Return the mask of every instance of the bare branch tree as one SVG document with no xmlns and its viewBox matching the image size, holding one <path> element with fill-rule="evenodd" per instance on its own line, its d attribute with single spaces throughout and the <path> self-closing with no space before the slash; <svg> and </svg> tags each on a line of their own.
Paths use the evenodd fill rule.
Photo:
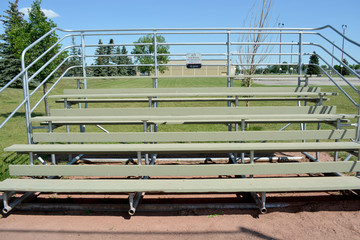
<svg viewBox="0 0 360 240">
<path fill-rule="evenodd" d="M 253 6 L 249 11 L 244 21 L 244 26 L 251 28 L 257 28 L 253 30 L 252 29 L 250 34 L 243 34 L 239 36 L 239 42 L 251 42 L 254 44 L 244 45 L 239 45 L 238 52 L 240 53 L 239 58 L 240 68 L 244 74 L 249 75 L 255 74 L 257 68 L 256 64 L 258 64 L 265 61 L 268 55 L 260 55 L 263 53 L 268 53 L 272 51 L 273 47 L 272 45 L 264 45 L 260 44 L 268 40 L 271 41 L 271 37 L 267 32 L 263 32 L 262 28 L 268 28 L 271 23 L 271 17 L 273 1 L 271 0 L 260 0 L 262 1 L 255 0 Z M 251 87 L 252 83 L 252 79 L 249 77 L 243 78 L 243 84 L 247 87 Z"/>
</svg>

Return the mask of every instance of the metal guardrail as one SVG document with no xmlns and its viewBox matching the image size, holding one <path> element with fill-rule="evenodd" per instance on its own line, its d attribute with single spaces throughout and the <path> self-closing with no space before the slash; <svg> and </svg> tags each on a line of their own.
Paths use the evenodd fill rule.
<svg viewBox="0 0 360 240">
<path fill-rule="evenodd" d="M 324 51 L 325 55 L 316 54 L 328 67 L 360 95 L 360 90 L 348 81 L 327 62 L 325 58 L 330 57 L 346 68 L 355 76 L 360 79 L 360 75 L 332 53 L 319 43 L 307 42 L 303 41 L 304 36 L 312 35 L 320 37 L 320 39 L 326 42 L 356 63 L 360 64 L 358 60 L 345 51 L 318 31 L 327 29 L 337 36 L 342 38 L 356 47 L 360 47 L 360 43 L 355 42 L 347 37 L 330 25 L 317 28 L 168 28 L 154 29 L 150 28 L 140 29 L 68 30 L 57 28 L 51 30 L 26 48 L 22 53 L 22 71 L 5 85 L 0 90 L 0 94 L 19 78 L 22 78 L 24 99 L 0 125 L 0 129 L 10 120 L 21 107 L 25 107 L 26 124 L 28 135 L 28 143 L 32 143 L 32 139 L 31 114 L 52 90 L 67 74 L 71 69 L 78 68 L 82 69 L 82 79 L 83 88 L 87 88 L 87 78 L 86 69 L 94 67 L 126 67 L 133 66 L 137 67 L 146 66 L 154 67 L 153 87 L 158 87 L 157 77 L 159 76 L 158 68 L 161 66 L 184 66 L 180 64 L 164 64 L 157 61 L 157 56 L 180 57 L 185 57 L 187 53 L 172 53 L 166 54 L 157 52 L 158 46 L 181 46 L 184 48 L 190 46 L 212 46 L 225 48 L 220 52 L 207 52 L 201 53 L 202 56 L 211 57 L 221 57 L 225 60 L 226 64 L 204 64 L 204 66 L 223 66 L 227 67 L 228 87 L 232 86 L 231 79 L 231 67 L 237 66 L 241 67 L 248 66 L 262 66 L 273 65 L 290 66 L 297 65 L 298 71 L 296 76 L 300 85 L 302 74 L 302 66 L 310 64 L 303 62 L 303 57 L 313 53 L 304 53 L 304 48 L 310 46 L 314 49 L 318 49 Z M 104 47 L 109 46 L 136 46 L 141 45 L 154 46 L 154 53 L 148 54 L 118 54 L 104 55 L 86 54 L 87 49 L 102 46 Z M 125 56 L 129 57 L 150 56 L 154 58 L 154 64 L 138 64 L 108 65 L 87 65 L 88 59 L 101 56 L 106 57 Z M 136 43 L 132 42 L 117 44 L 94 44 L 86 43 L 86 38 L 94 37 L 117 36 L 143 36 L 149 34 L 154 36 L 154 43 Z M 39 84 L 30 94 L 29 83 L 50 64 L 63 52 L 73 47 L 81 49 L 81 55 L 72 55 L 67 57 L 44 79 Z M 26 66 L 25 57 L 28 51 L 52 33 L 62 33 L 66 34 L 31 63 Z M 203 35 L 220 37 L 224 36 L 225 40 L 214 42 L 204 42 L 200 41 L 186 42 L 169 42 L 163 43 L 157 42 L 157 35 L 180 35 L 184 36 L 193 35 Z M 81 65 L 75 66 L 69 66 L 64 72 L 60 73 L 56 80 L 45 95 L 32 106 L 30 99 L 38 90 L 44 84 L 65 64 L 73 57 L 81 58 Z M 63 44 L 69 37 L 80 37 L 82 42 L 78 45 L 69 45 L 61 49 L 59 53 L 54 56 L 29 77 L 29 69 L 52 49 Z M 265 42 L 255 42 L 239 41 L 241 35 L 258 34 L 277 36 L 282 34 L 287 35 L 292 37 L 293 41 L 282 42 L 268 40 Z M 279 56 L 279 62 L 241 63 L 234 63 L 230 60 L 234 57 L 249 56 Z M 273 50 L 266 52 L 246 52 L 232 51 L 232 49 L 241 46 L 255 46 L 279 46 L 280 50 L 277 52 Z M 358 109 L 360 115 L 360 111 L 359 100 L 355 100 L 338 84 L 334 80 L 332 76 L 319 66 L 321 70 L 345 95 Z M 293 56 L 297 57 L 297 62 L 293 63 L 280 63 L 281 56 Z M 297 51 L 285 52 L 281 52 L 281 46 L 298 47 Z M 230 40 L 236 36 L 238 36 L 238 41 Z M 78 82 L 78 89 L 81 85 L 80 80 Z"/>
</svg>

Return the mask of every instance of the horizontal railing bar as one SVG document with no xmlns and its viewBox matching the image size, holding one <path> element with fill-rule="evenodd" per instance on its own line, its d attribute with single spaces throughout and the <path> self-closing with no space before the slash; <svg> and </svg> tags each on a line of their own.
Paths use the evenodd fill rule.
<svg viewBox="0 0 360 240">
<path fill-rule="evenodd" d="M 298 42 L 231 42 L 231 45 L 299 45 Z M 301 44 L 305 45 L 308 43 L 303 43 Z"/>
<path fill-rule="evenodd" d="M 166 35 L 182 35 L 186 34 L 195 35 L 211 35 L 209 34 L 216 35 L 223 35 L 228 33 L 228 31 L 224 31 L 222 32 L 157 32 L 157 34 Z M 129 32 L 123 33 L 117 32 L 119 33 L 102 33 L 82 34 L 85 36 L 99 36 L 103 35 L 107 36 L 126 35 L 151 35 L 155 33 L 153 32 L 142 32 L 138 33 L 134 32 Z M 268 32 L 261 30 L 256 30 L 258 31 L 238 32 L 230 31 L 230 33 L 235 35 L 240 34 L 255 34 L 259 33 L 264 34 L 299 34 L 299 32 L 293 31 L 295 32 L 279 31 L 276 32 L 272 31 L 268 31 Z M 316 34 L 316 32 L 304 32 L 307 34 Z"/>
<path fill-rule="evenodd" d="M 124 78 L 122 79 L 135 78 L 144 78 L 153 79 L 160 78 L 158 79 L 165 78 L 235 78 L 233 79 L 240 78 L 248 77 L 257 78 L 285 78 L 283 77 L 296 79 L 299 77 L 303 77 L 306 75 L 298 75 L 294 74 L 294 75 L 246 75 L 211 75 L 203 76 L 205 75 L 184 76 L 180 75 L 176 76 L 177 75 L 167 76 L 100 76 L 96 77 L 92 76 L 84 77 L 81 76 L 77 77 L 65 77 L 62 79 L 73 79 L 71 80 L 85 79 L 89 80 L 94 79 L 94 80 L 99 79 L 117 79 Z"/>
<path fill-rule="evenodd" d="M 58 80 L 57 79 L 49 89 L 46 94 L 42 96 L 42 97 L 37 103 L 31 110 L 30 113 L 32 113 L 45 97 L 47 97 L 52 90 L 57 84 L 66 74 L 67 72 L 73 68 L 78 67 L 82 67 L 80 66 L 74 66 L 70 67 L 60 76 Z"/>
<path fill-rule="evenodd" d="M 256 30 L 261 31 L 271 30 L 286 31 L 290 30 L 299 31 L 311 31 L 322 30 L 326 28 L 330 28 L 332 29 L 334 28 L 330 25 L 325 25 L 325 26 L 314 28 L 278 28 L 272 27 L 268 28 L 264 28 L 238 27 L 232 27 L 212 28 L 208 27 L 206 28 L 141 28 L 119 29 L 85 29 L 73 30 L 57 28 L 56 29 L 63 32 L 102 32 L 123 31 L 127 31 L 131 32 L 136 31 L 158 31 L 156 32 L 163 31 L 227 31 L 240 30 L 238 31 L 245 30 L 252 31 Z M 335 28 L 336 32 L 338 32 Z M 339 34 L 341 34 L 340 31 Z"/>
<path fill-rule="evenodd" d="M 127 57 L 125 56 L 132 56 L 136 57 L 141 56 L 154 56 L 154 54 L 108 54 L 104 55 L 85 55 L 85 57 L 115 57 L 119 56 L 119 57 L 123 56 Z"/>
<path fill-rule="evenodd" d="M 101 47 L 115 46 L 113 47 L 120 46 L 153 46 L 153 43 L 125 43 L 121 44 L 88 44 L 84 46 L 87 47 L 100 47 L 103 46 Z"/>
</svg>

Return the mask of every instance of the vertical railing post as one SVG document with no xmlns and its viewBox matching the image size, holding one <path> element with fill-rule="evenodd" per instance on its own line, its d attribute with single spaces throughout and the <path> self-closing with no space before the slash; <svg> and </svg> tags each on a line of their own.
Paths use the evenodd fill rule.
<svg viewBox="0 0 360 240">
<path fill-rule="evenodd" d="M 86 63 L 85 46 L 85 39 L 83 31 L 81 34 L 81 40 L 82 56 L 81 54 L 82 59 L 82 63 L 83 77 L 84 77 L 83 79 L 83 83 L 84 89 L 87 89 L 87 82 L 86 75 L 87 77 L 86 70 Z"/>
<path fill-rule="evenodd" d="M 153 48 L 154 46 L 154 66 L 155 70 L 154 68 L 155 77 L 158 77 L 158 67 L 157 50 L 157 33 L 155 29 L 153 34 L 154 36 Z M 158 78 L 154 78 L 153 81 L 153 88 L 158 88 Z M 156 103 L 157 105 L 157 102 Z"/>
<path fill-rule="evenodd" d="M 32 132 L 31 117 L 30 95 L 29 92 L 28 73 L 28 71 L 25 71 L 22 76 L 23 90 L 23 92 L 25 103 L 24 107 L 25 111 L 26 124 L 27 136 L 28 144 L 33 144 Z M 24 71 L 26 67 L 25 64 L 25 57 L 26 56 L 22 55 L 22 61 L 21 63 L 22 71 Z M 34 161 L 32 152 L 29 153 L 30 164 L 33 165 Z"/>
<path fill-rule="evenodd" d="M 232 78 L 228 76 L 232 75 L 231 74 L 231 57 L 230 59 L 231 55 L 231 34 L 229 30 L 227 33 L 227 76 L 228 74 L 227 83 L 227 87 L 233 87 L 233 85 Z"/>
<path fill-rule="evenodd" d="M 157 48 L 158 44 L 157 43 L 157 33 L 155 29 L 153 33 L 154 39 L 154 43 L 153 41 L 154 47 L 154 70 L 155 78 L 153 78 L 153 88 L 158 88 L 158 62 L 157 55 L 158 57 Z M 155 130 L 153 131 L 157 132 L 157 126 L 155 123 L 152 128 L 152 126 L 150 126 L 150 131 L 151 131 Z M 154 102 L 154 107 L 157 108 L 158 106 L 158 101 Z M 153 98 L 157 98 L 156 96 Z M 153 128 L 154 126 L 154 130 Z"/>
<path fill-rule="evenodd" d="M 303 33 L 301 30 L 299 33 L 299 43 L 298 41 L 299 50 L 298 55 L 299 53 L 298 60 L 298 75 L 301 75 L 302 73 L 302 57 L 303 53 L 302 49 L 303 41 Z M 301 86 L 301 77 L 298 77 L 298 86 Z"/>
<path fill-rule="evenodd" d="M 83 84 L 83 88 L 86 89 L 87 89 L 87 82 L 86 75 L 87 77 L 86 70 L 86 63 L 85 46 L 85 41 L 84 32 L 82 32 L 81 35 L 81 50 L 82 48 L 81 54 L 82 62 L 83 78 L 82 82 Z M 85 132 L 85 125 L 81 125 L 80 128 L 80 132 Z M 85 103 L 85 108 L 87 108 L 88 104 L 89 103 Z M 79 103 L 79 108 L 81 108 L 81 103 Z M 80 86 L 80 84 L 78 84 L 78 89 Z"/>
<path fill-rule="evenodd" d="M 232 81 L 232 79 L 233 78 L 229 77 L 231 69 L 230 66 L 230 55 L 231 43 L 231 39 L 230 30 L 228 30 L 226 35 L 227 37 L 227 44 L 226 42 L 227 48 L 227 76 L 228 74 L 227 81 L 227 87 L 229 88 L 233 86 Z M 231 101 L 227 101 L 227 107 L 231 107 L 232 106 L 232 102 Z M 228 124 L 228 131 L 232 131 L 232 124 Z M 231 98 L 233 96 L 228 96 L 228 98 Z"/>
</svg>

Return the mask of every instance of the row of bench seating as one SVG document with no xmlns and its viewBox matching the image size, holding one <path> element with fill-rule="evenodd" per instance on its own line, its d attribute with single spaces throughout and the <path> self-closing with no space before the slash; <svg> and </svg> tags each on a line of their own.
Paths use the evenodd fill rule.
<svg viewBox="0 0 360 240">
<path fill-rule="evenodd" d="M 254 159 L 255 153 L 291 152 L 344 151 L 358 156 L 360 145 L 353 141 L 358 135 L 355 129 L 340 129 L 343 124 L 358 116 L 354 114 L 337 114 L 335 106 L 323 106 L 324 97 L 337 95 L 333 93 L 321 92 L 320 88 L 303 87 L 299 88 L 277 87 L 273 88 L 197 88 L 119 89 L 87 89 L 65 90 L 64 94 L 50 97 L 65 103 L 66 109 L 52 109 L 50 116 L 35 117 L 31 120 L 33 124 L 49 125 L 49 133 L 33 132 L 33 144 L 23 144 L 10 146 L 4 150 L 40 155 L 45 154 L 85 154 L 105 157 L 110 154 L 137 158 L 137 166 L 126 165 L 64 166 L 59 165 L 45 166 L 38 165 L 24 166 L 11 166 L 10 173 L 17 176 L 82 176 L 84 179 L 8 179 L 0 183 L 0 192 L 120 192 L 130 193 L 143 192 L 168 192 L 175 193 L 192 192 L 261 192 L 353 190 L 360 189 L 360 179 L 356 176 L 341 177 L 337 176 L 304 177 L 303 174 L 345 172 L 359 172 L 360 167 L 359 162 L 346 162 L 284 163 L 255 163 Z M 188 156 L 223 154 L 228 155 L 231 162 L 238 165 L 219 164 L 211 165 L 153 165 L 162 154 L 173 156 L 184 154 Z M 148 126 L 152 124 L 205 124 L 239 124 L 242 131 L 172 132 L 148 132 Z M 65 125 L 95 125 L 105 125 L 144 124 L 144 132 L 59 132 L 54 128 Z M 261 131 L 244 131 L 245 123 L 325 123 L 332 126 L 331 129 L 302 130 L 292 130 L 280 131 L 276 129 Z M 228 101 L 234 103 L 223 107 L 162 107 L 167 102 L 210 101 Z M 69 108 L 75 103 L 111 103 L 113 108 Z M 114 107 L 113 104 L 122 102 L 149 102 L 150 107 L 124 108 Z M 246 100 L 271 102 L 270 106 L 246 107 L 239 107 L 238 102 Z M 312 106 L 274 106 L 272 101 L 301 101 Z M 238 164 L 237 154 L 250 154 L 250 164 Z M 94 176 L 101 177 L 113 177 L 110 179 L 87 179 Z M 148 154 L 152 154 L 151 161 L 145 161 L 146 165 L 142 165 Z M 127 179 L 128 176 L 137 176 L 145 179 Z M 232 176 L 232 178 L 215 178 L 220 175 Z M 9 198 L 6 194 L 4 205 L 8 205 Z M 263 175 L 275 175 L 279 177 L 267 178 Z M 154 102 L 161 103 L 161 107 L 154 107 Z M 264 200 L 260 207 L 264 212 L 265 206 Z M 131 207 L 134 199 L 130 196 Z M 167 179 L 173 176 L 177 179 Z"/>
</svg>

